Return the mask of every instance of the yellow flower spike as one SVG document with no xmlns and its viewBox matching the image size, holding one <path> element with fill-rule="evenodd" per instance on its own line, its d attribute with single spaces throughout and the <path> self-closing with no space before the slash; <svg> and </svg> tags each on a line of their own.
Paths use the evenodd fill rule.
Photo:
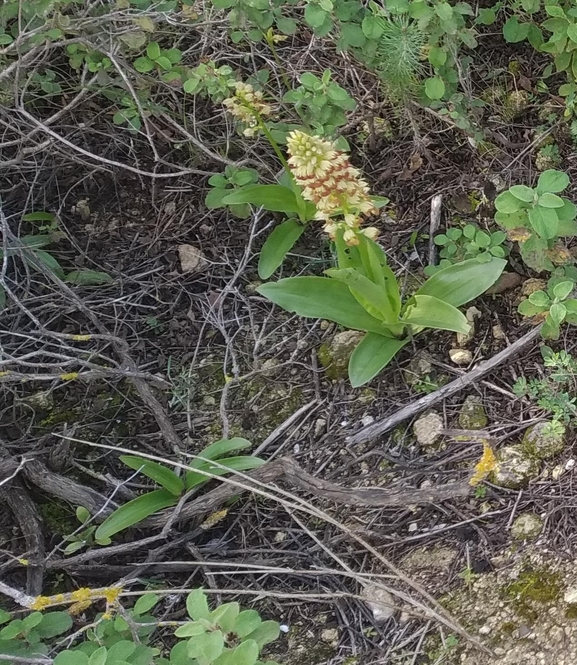
<svg viewBox="0 0 577 665">
<path fill-rule="evenodd" d="M 348 156 L 337 149 L 330 141 L 295 130 L 287 137 L 288 162 L 297 183 L 302 189 L 303 198 L 314 203 L 317 211 L 314 218 L 325 221 L 324 229 L 333 240 L 338 229 L 342 227 L 344 242 L 349 245 L 359 245 L 359 232 L 373 240 L 378 236 L 378 230 L 373 227 L 366 229 L 366 233 L 360 230 L 363 215 L 378 213 L 369 195 L 369 186 L 361 176 L 361 172 L 350 164 Z M 343 219 L 334 220 L 335 216 Z"/>
<path fill-rule="evenodd" d="M 498 464 L 497 459 L 493 450 L 486 442 L 483 442 L 483 453 L 475 468 L 474 472 L 469 482 L 470 485 L 474 487 L 478 485 L 492 472 L 498 469 Z"/>
</svg>

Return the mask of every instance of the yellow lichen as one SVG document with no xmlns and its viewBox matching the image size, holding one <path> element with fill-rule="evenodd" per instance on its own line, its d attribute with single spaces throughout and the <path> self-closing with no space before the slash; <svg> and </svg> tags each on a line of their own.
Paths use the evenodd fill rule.
<svg viewBox="0 0 577 665">
<path fill-rule="evenodd" d="M 92 336 L 93 335 L 87 334 L 75 334 L 77 335 L 72 335 L 72 340 L 75 341 L 87 341 L 91 340 Z"/>
<path fill-rule="evenodd" d="M 29 608 L 35 611 L 41 611 L 50 605 L 51 601 L 50 597 L 44 596 L 37 596 Z"/>
<path fill-rule="evenodd" d="M 228 515 L 228 509 L 222 509 L 224 510 L 217 511 L 211 514 L 200 526 L 200 528 L 206 530 L 211 528 L 215 525 L 221 521 Z"/>
<path fill-rule="evenodd" d="M 78 372 L 69 372 L 71 373 L 67 373 L 61 374 L 59 378 L 64 381 L 70 381 L 74 380 L 78 378 L 79 374 Z"/>
<path fill-rule="evenodd" d="M 498 462 L 493 450 L 486 442 L 483 442 L 483 453 L 475 468 L 474 472 L 469 482 L 470 486 L 476 486 L 480 483 L 492 472 L 498 468 Z"/>
<path fill-rule="evenodd" d="M 121 587 L 108 587 L 99 590 L 99 595 L 106 599 L 107 603 L 111 604 L 115 603 L 118 599 L 122 591 Z"/>
<path fill-rule="evenodd" d="M 93 602 L 89 600 L 84 601 L 80 601 L 75 603 L 68 608 L 68 612 L 71 616 L 75 616 L 81 613 L 86 609 L 90 607 Z"/>
<path fill-rule="evenodd" d="M 94 591 L 89 588 L 79 588 L 70 594 L 70 600 L 74 602 L 80 602 L 89 600 L 94 597 Z"/>
</svg>

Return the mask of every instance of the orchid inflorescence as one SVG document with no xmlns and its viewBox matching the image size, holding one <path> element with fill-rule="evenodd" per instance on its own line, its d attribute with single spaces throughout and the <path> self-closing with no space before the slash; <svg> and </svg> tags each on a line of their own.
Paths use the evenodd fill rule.
<svg viewBox="0 0 577 665">
<path fill-rule="evenodd" d="M 369 186 L 361 176 L 360 171 L 351 165 L 346 154 L 336 149 L 333 143 L 319 137 L 311 136 L 301 131 L 295 130 L 288 135 L 287 144 L 289 156 L 288 163 L 297 184 L 302 187 L 302 198 L 315 203 L 317 210 L 314 218 L 325 221 L 324 229 L 333 240 L 339 229 L 343 229 L 343 238 L 347 245 L 359 245 L 359 233 L 375 240 L 379 231 L 374 227 L 360 228 L 363 215 L 372 215 L 378 212 L 369 195 Z"/>
<path fill-rule="evenodd" d="M 224 100 L 223 104 L 230 114 L 237 118 L 246 126 L 242 132 L 244 136 L 250 137 L 254 136 L 258 128 L 260 118 L 270 116 L 272 112 L 272 106 L 265 102 L 263 97 L 263 93 L 254 89 L 252 85 L 238 80 L 234 85 L 235 89 L 234 95 Z"/>
</svg>

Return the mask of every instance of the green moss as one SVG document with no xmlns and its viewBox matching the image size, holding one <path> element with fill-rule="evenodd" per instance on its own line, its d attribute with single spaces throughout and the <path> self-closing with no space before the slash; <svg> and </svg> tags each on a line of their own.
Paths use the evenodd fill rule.
<svg viewBox="0 0 577 665">
<path fill-rule="evenodd" d="M 577 605 L 573 604 L 571 604 L 566 608 L 565 613 L 565 617 L 568 619 L 577 619 Z"/>
<path fill-rule="evenodd" d="M 511 636 L 517 629 L 518 627 L 516 623 L 512 621 L 506 621 L 508 622 L 504 622 L 499 628 L 499 631 L 503 634 L 507 636 Z"/>
<path fill-rule="evenodd" d="M 529 566 L 522 570 L 517 579 L 503 588 L 503 594 L 513 606 L 518 614 L 529 621 L 534 622 L 542 611 L 539 605 L 548 605 L 553 603 L 559 598 L 562 588 L 561 576 L 545 568 L 537 569 Z"/>
<path fill-rule="evenodd" d="M 67 504 L 52 499 L 49 503 L 42 503 L 38 504 L 38 508 L 43 521 L 47 528 L 52 534 L 65 535 L 72 533 L 79 525 L 72 510 Z"/>
<path fill-rule="evenodd" d="M 63 423 L 71 423 L 75 422 L 79 419 L 81 414 L 78 408 L 65 409 L 61 410 L 55 408 L 44 418 L 38 423 L 38 427 L 45 429 L 53 428 L 56 425 Z"/>
</svg>

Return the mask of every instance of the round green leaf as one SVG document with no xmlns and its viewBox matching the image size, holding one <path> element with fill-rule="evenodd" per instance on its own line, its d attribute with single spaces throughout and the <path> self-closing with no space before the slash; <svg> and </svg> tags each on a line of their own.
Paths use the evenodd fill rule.
<svg viewBox="0 0 577 665">
<path fill-rule="evenodd" d="M 525 39 L 528 35 L 530 24 L 526 23 L 520 24 L 516 16 L 513 16 L 507 20 L 503 27 L 503 35 L 506 41 L 510 43 L 516 43 Z"/>
<path fill-rule="evenodd" d="M 572 41 L 572 42 L 577 43 L 577 24 L 573 23 L 568 26 L 566 32 L 567 37 Z"/>
<path fill-rule="evenodd" d="M 444 96 L 445 92 L 445 84 L 443 80 L 439 77 L 434 77 L 426 79 L 425 84 L 425 93 L 429 99 L 434 100 L 439 100 Z"/>
<path fill-rule="evenodd" d="M 566 307 L 560 303 L 554 303 L 549 310 L 549 315 L 556 324 L 560 324 L 564 321 L 567 311 Z"/>
<path fill-rule="evenodd" d="M 148 45 L 146 51 L 148 57 L 152 60 L 157 60 L 161 54 L 161 50 L 159 45 L 156 41 L 151 41 Z"/>
<path fill-rule="evenodd" d="M 550 305 L 550 299 L 548 295 L 545 291 L 540 290 L 531 294 L 528 299 L 533 305 L 540 307 L 544 307 Z"/>
<path fill-rule="evenodd" d="M 570 182 L 569 177 L 566 173 L 551 169 L 543 172 L 538 179 L 537 192 L 540 194 L 547 192 L 558 193 L 566 189 Z"/>
<path fill-rule="evenodd" d="M 202 663 L 206 662 L 211 663 L 219 657 L 224 648 L 224 638 L 221 631 L 212 631 L 191 638 L 188 643 L 188 656 Z"/>
<path fill-rule="evenodd" d="M 136 70 L 141 73 L 145 73 L 150 71 L 154 69 L 154 62 L 145 56 L 141 56 L 134 61 L 133 65 Z"/>
<path fill-rule="evenodd" d="M 88 665 L 105 665 L 107 660 L 107 649 L 104 645 L 92 653 L 88 661 Z"/>
<path fill-rule="evenodd" d="M 438 46 L 432 46 L 429 51 L 428 57 L 430 64 L 434 67 L 439 67 L 443 66 L 446 62 L 447 58 L 447 54 L 445 50 Z"/>
<path fill-rule="evenodd" d="M 38 625 L 36 629 L 42 638 L 51 638 L 62 634 L 68 631 L 72 627 L 73 621 L 71 617 L 67 612 L 61 611 L 56 611 L 44 614 L 42 622 Z"/>
<path fill-rule="evenodd" d="M 478 229 L 475 225 L 471 224 L 468 224 L 464 226 L 463 231 L 463 235 L 467 238 L 471 240 L 474 239 Z"/>
<path fill-rule="evenodd" d="M 535 192 L 531 188 L 524 185 L 513 185 L 509 190 L 510 193 L 517 198 L 522 201 L 529 203 L 533 202 L 535 196 Z"/>
<path fill-rule="evenodd" d="M 240 612 L 235 622 L 234 631 L 241 639 L 255 630 L 263 622 L 259 614 L 256 610 L 245 610 Z"/>
<path fill-rule="evenodd" d="M 446 234 L 439 234 L 434 237 L 434 244 L 438 245 L 439 246 L 443 246 L 447 244 L 449 240 Z"/>
<path fill-rule="evenodd" d="M 475 241 L 478 246 L 482 248 L 490 247 L 489 246 L 491 242 L 491 237 L 487 233 L 483 231 L 479 231 L 475 237 Z"/>
<path fill-rule="evenodd" d="M 563 199 L 555 194 L 548 192 L 546 192 L 539 196 L 538 205 L 548 208 L 564 208 L 564 203 Z"/>
<path fill-rule="evenodd" d="M 237 665 L 254 665 L 258 659 L 259 653 L 259 647 L 256 641 L 249 639 L 240 644 L 234 651 L 234 659 L 230 662 L 234 662 Z"/>
<path fill-rule="evenodd" d="M 53 665 L 88 665 L 89 661 L 89 656 L 83 652 L 77 651 L 71 651 L 67 650 L 67 651 L 61 653 L 56 656 L 53 662 Z"/>
<path fill-rule="evenodd" d="M 508 214 L 512 214 L 518 211 L 521 206 L 518 198 L 513 195 L 510 191 L 505 191 L 498 195 L 495 201 L 495 206 L 497 210 L 501 213 Z"/>
<path fill-rule="evenodd" d="M 571 281 L 564 281 L 555 285 L 554 290 L 553 288 L 553 293 L 555 297 L 561 300 L 565 300 L 569 295 L 572 291 L 574 287 L 574 283 Z"/>
</svg>

